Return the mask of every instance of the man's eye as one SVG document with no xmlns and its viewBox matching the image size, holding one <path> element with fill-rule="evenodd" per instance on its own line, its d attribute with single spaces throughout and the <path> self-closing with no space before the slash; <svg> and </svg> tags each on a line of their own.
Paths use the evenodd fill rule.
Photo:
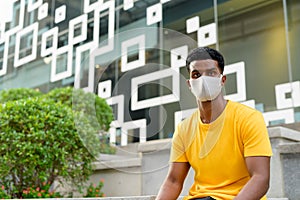
<svg viewBox="0 0 300 200">
<path fill-rule="evenodd" d="M 192 78 L 197 78 L 201 76 L 199 73 L 194 73 L 196 74 L 192 74 Z"/>
</svg>

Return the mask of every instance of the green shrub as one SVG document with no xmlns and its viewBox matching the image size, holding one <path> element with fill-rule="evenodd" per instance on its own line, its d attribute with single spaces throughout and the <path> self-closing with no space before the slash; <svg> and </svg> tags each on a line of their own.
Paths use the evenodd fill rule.
<svg viewBox="0 0 300 200">
<path fill-rule="evenodd" d="M 90 184 L 87 189 L 86 193 L 84 197 L 103 197 L 105 196 L 103 192 L 100 190 L 103 188 L 104 184 L 103 180 L 100 180 L 98 184 L 98 185 L 91 183 Z"/>
<path fill-rule="evenodd" d="M 27 189 L 23 190 L 22 194 L 22 198 L 41 198 L 58 198 L 63 197 L 57 192 L 55 192 L 50 189 L 51 185 L 48 183 L 44 182 L 41 188 L 39 187 L 28 187 Z"/>
<path fill-rule="evenodd" d="M 75 111 L 79 111 L 84 112 L 85 115 L 95 117 L 97 118 L 98 125 L 100 129 L 106 131 L 109 129 L 111 121 L 113 120 L 113 115 L 111 107 L 106 103 L 106 100 L 99 97 L 93 93 L 89 92 L 86 92 L 81 89 L 74 89 L 70 87 L 63 88 L 57 88 L 51 91 L 44 97 L 52 99 L 55 101 L 63 104 L 71 108 Z"/>
<path fill-rule="evenodd" d="M 99 97 L 93 93 L 83 91 L 82 89 L 74 89 L 70 87 L 63 88 L 58 88 L 51 91 L 43 97 L 54 100 L 55 102 L 60 103 L 71 108 L 76 114 L 74 117 L 75 122 L 79 135 L 88 149 L 94 152 L 93 147 L 95 142 L 88 139 L 89 134 L 85 133 L 94 132 L 98 132 L 94 134 L 99 134 L 100 138 L 99 144 L 101 153 L 112 154 L 116 153 L 116 149 L 109 144 L 107 132 L 113 119 L 113 114 L 112 109 L 106 102 L 106 100 Z M 87 123 L 92 130 L 87 131 Z M 90 146 L 90 142 L 92 143 Z"/>
<path fill-rule="evenodd" d="M 89 125 L 88 120 L 82 115 L 82 111 L 74 114 L 70 108 L 56 103 L 51 100 L 43 98 L 31 98 L 15 101 L 10 101 L 0 105 L 0 178 L 0 185 L 5 186 L 6 194 L 14 198 L 21 198 L 24 190 L 31 186 L 42 188 L 44 181 L 51 184 L 56 180 L 63 180 L 72 182 L 79 189 L 92 173 L 92 162 L 94 159 L 90 153 L 83 145 L 82 138 L 79 137 L 78 131 L 89 136 L 85 139 L 95 152 L 99 151 L 99 143 L 91 141 L 98 141 L 97 134 L 88 134 L 91 132 L 96 132 L 93 127 Z M 83 126 L 79 129 L 75 126 L 73 114 L 82 120 Z"/>
<path fill-rule="evenodd" d="M 43 95 L 42 94 L 42 93 L 33 89 L 27 88 L 13 88 L 15 89 L 4 90 L 0 91 L 0 103 L 4 103 L 8 101 L 12 101 L 29 98 L 31 97 L 35 97 Z"/>
</svg>

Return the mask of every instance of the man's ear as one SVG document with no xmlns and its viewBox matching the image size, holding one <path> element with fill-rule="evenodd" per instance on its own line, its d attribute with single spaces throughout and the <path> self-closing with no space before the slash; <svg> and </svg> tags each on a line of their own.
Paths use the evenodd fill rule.
<svg viewBox="0 0 300 200">
<path fill-rule="evenodd" d="M 187 78 L 186 82 L 189 88 L 190 90 L 191 88 L 191 86 L 189 78 L 188 80 Z"/>
<path fill-rule="evenodd" d="M 222 86 L 224 86 L 227 78 L 225 74 L 224 76 L 223 74 L 221 82 Z"/>
</svg>

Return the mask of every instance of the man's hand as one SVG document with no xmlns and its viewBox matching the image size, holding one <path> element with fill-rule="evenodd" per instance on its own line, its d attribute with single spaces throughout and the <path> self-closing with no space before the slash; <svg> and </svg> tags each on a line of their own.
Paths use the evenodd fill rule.
<svg viewBox="0 0 300 200">
<path fill-rule="evenodd" d="M 190 168 L 190 164 L 186 162 L 175 162 L 170 164 L 169 171 L 167 176 L 164 182 L 161 187 L 157 197 L 156 200 L 176 200 L 180 194 L 185 179 L 187 175 Z"/>
</svg>

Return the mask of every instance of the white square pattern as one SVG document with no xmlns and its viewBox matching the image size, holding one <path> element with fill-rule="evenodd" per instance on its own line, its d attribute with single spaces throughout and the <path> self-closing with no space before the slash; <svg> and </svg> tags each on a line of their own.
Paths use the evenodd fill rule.
<svg viewBox="0 0 300 200">
<path fill-rule="evenodd" d="M 197 32 L 198 44 L 199 47 L 203 47 L 211 45 L 216 43 L 216 25 L 215 23 L 211 23 L 211 24 L 206 25 L 199 28 Z"/>
<path fill-rule="evenodd" d="M 235 101 L 245 101 L 246 99 L 246 89 L 245 70 L 245 63 L 243 62 L 239 62 L 237 63 L 231 64 L 224 67 L 224 75 L 233 74 L 231 73 L 236 73 L 237 93 L 228 95 L 225 96 L 226 99 L 229 99 Z"/>
<path fill-rule="evenodd" d="M 39 7 L 38 12 L 38 20 L 41 20 L 47 17 L 48 15 L 48 3 L 45 3 Z"/>
<path fill-rule="evenodd" d="M 54 20 L 56 24 L 61 22 L 65 20 L 66 18 L 66 5 L 62 5 L 64 6 L 61 6 L 55 10 L 55 20 Z"/>
<path fill-rule="evenodd" d="M 18 67 L 31 61 L 35 59 L 37 55 L 37 49 L 38 31 L 38 24 L 37 22 L 23 29 L 16 34 L 16 42 L 14 60 L 14 67 Z M 31 54 L 20 59 L 19 56 L 21 39 L 23 36 L 28 34 L 31 33 L 32 31 L 32 42 L 31 47 L 32 51 Z"/>
<path fill-rule="evenodd" d="M 51 72 L 50 81 L 53 82 L 72 76 L 72 70 L 73 52 L 73 46 L 69 45 L 60 48 L 53 52 L 52 59 L 51 68 Z M 64 54 L 67 53 L 67 62 L 66 71 L 64 71 L 57 73 L 57 56 Z"/>
<path fill-rule="evenodd" d="M 134 7 L 134 0 L 124 0 L 123 5 L 124 3 L 123 7 L 124 5 L 124 10 L 128 10 L 133 7 Z"/>
<path fill-rule="evenodd" d="M 159 3 L 157 4 L 156 4 L 147 8 L 147 25 L 150 25 L 161 21 L 162 19 L 162 5 L 163 4 Z"/>
<path fill-rule="evenodd" d="M 44 0 L 36 0 L 38 1 L 32 0 L 28 0 L 28 12 L 30 12 L 36 9 L 42 5 L 43 1 Z"/>
<path fill-rule="evenodd" d="M 88 51 L 90 55 L 91 51 L 92 53 L 96 47 L 96 46 L 93 42 L 89 42 L 89 43 L 84 44 L 76 48 L 75 65 L 75 76 L 74 87 L 77 88 L 82 88 L 81 83 L 81 77 L 83 69 L 88 67 L 89 72 L 88 73 L 88 86 L 84 88 L 83 89 L 88 92 L 94 92 L 94 67 L 89 67 L 90 62 L 89 64 L 89 59 L 83 57 L 82 54 L 83 52 L 87 52 Z M 95 65 L 90 65 L 90 66 L 94 66 Z"/>
<path fill-rule="evenodd" d="M 145 65 L 145 35 L 140 35 L 140 36 L 133 38 L 130 39 L 126 41 L 122 42 L 122 55 L 121 59 L 122 63 L 121 70 L 123 72 L 127 71 L 141 67 Z M 135 45 L 137 45 L 139 46 L 138 51 L 138 60 L 135 60 L 131 62 L 128 62 L 128 48 Z"/>
<path fill-rule="evenodd" d="M 83 41 L 86 40 L 87 36 L 87 14 L 84 14 L 80 16 L 73 19 L 69 21 L 69 38 L 68 36 L 69 41 L 68 44 L 73 45 L 74 45 Z M 81 27 L 81 34 L 77 36 L 74 37 L 74 33 L 76 28 L 76 24 L 78 27 L 79 23 Z"/>
<path fill-rule="evenodd" d="M 58 40 L 58 27 L 55 27 L 43 33 L 42 37 L 41 46 L 41 56 L 44 57 L 46 56 L 54 53 L 55 50 L 56 52 Z M 49 37 L 52 37 L 52 45 L 51 47 L 47 47 L 47 42 Z"/>
<path fill-rule="evenodd" d="M 4 38 L 5 33 L 4 35 L 5 31 L 5 28 L 4 23 L 0 22 L 0 44 L 4 42 L 4 41 L 5 36 Z"/>
<path fill-rule="evenodd" d="M 172 0 L 160 0 L 160 3 L 163 4 L 171 1 Z"/>
<path fill-rule="evenodd" d="M 103 0 L 99 0 L 91 4 L 90 5 L 90 0 L 84 0 L 84 13 L 88 13 L 96 9 L 97 8 L 101 7 L 102 3 L 103 5 Z"/>
<path fill-rule="evenodd" d="M 12 35 L 16 33 L 22 29 L 24 25 L 25 8 L 25 0 L 12 0 L 15 2 L 19 2 L 20 7 L 19 12 L 19 21 L 17 25 L 6 32 L 5 35 Z"/>
<path fill-rule="evenodd" d="M 6 74 L 7 72 L 7 61 L 8 57 L 9 43 L 9 37 L 6 37 L 4 43 L 4 50 L 2 60 L 2 67 L 0 69 L 0 76 L 2 76 Z"/>
<path fill-rule="evenodd" d="M 294 110 L 292 109 L 287 109 L 283 110 L 279 110 L 267 112 L 263 113 L 263 115 L 265 122 L 266 126 L 270 125 L 270 122 L 278 120 L 284 120 L 286 124 L 287 123 L 293 123 L 295 122 L 294 115 Z"/>
<path fill-rule="evenodd" d="M 136 110 L 151 107 L 169 103 L 176 102 L 180 100 L 179 75 L 179 74 L 178 70 L 174 70 L 173 68 L 168 68 L 166 69 L 154 72 L 140 76 L 132 78 L 131 81 L 131 110 Z M 172 94 L 170 94 L 162 96 L 155 97 L 143 100 L 138 100 L 138 86 L 152 81 L 161 79 L 172 76 L 172 88 L 169 88 L 172 90 Z M 160 86 L 164 86 L 168 89 L 168 85 L 163 85 L 163 84 Z"/>
<path fill-rule="evenodd" d="M 191 18 L 186 21 L 186 31 L 189 35 L 189 33 L 195 32 L 199 29 L 200 25 L 200 20 L 198 16 L 194 16 L 196 17 Z"/>
<path fill-rule="evenodd" d="M 188 47 L 186 44 L 185 46 L 179 47 L 171 50 L 171 67 L 177 69 L 175 68 L 179 68 L 186 65 L 186 59 L 188 55 Z"/>
<path fill-rule="evenodd" d="M 108 52 L 113 50 L 114 46 L 114 39 L 115 19 L 115 1 L 113 0 L 111 0 L 104 3 L 100 6 L 95 9 L 94 14 L 94 36 L 93 40 L 97 46 L 98 48 L 99 43 L 100 25 L 100 12 L 103 12 L 107 10 L 107 8 L 109 13 L 108 16 L 108 37 L 107 42 L 108 44 L 96 49 L 97 52 L 94 52 L 97 54 L 101 52 L 101 54 Z"/>
<path fill-rule="evenodd" d="M 100 82 L 98 85 L 98 96 L 102 98 L 106 98 L 111 97 L 112 85 L 112 81 L 110 80 L 105 80 L 107 81 Z"/>
<path fill-rule="evenodd" d="M 290 83 L 286 83 L 278 85 L 275 86 L 276 100 L 277 109 L 281 109 L 286 108 L 296 107 L 300 106 L 300 81 L 295 81 L 297 82 Z M 291 98 L 286 98 L 286 94 L 287 94 L 289 93 L 291 94 Z"/>
</svg>

